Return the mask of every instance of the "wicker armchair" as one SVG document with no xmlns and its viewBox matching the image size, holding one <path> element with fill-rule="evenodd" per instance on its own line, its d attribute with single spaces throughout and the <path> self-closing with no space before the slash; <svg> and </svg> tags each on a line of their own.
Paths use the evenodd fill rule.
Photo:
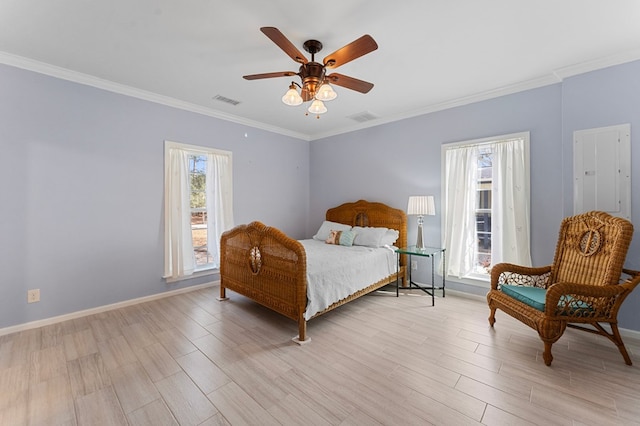
<svg viewBox="0 0 640 426">
<path fill-rule="evenodd" d="M 560 338 L 567 326 L 603 335 L 616 344 L 627 365 L 632 364 L 620 335 L 617 324 L 617 313 L 625 298 L 640 283 L 640 272 L 622 268 L 633 233 L 633 226 L 629 221 L 601 212 L 594 211 L 563 219 L 561 226 L 553 264 L 545 267 L 532 268 L 503 263 L 495 265 L 491 272 L 491 289 L 486 297 L 490 308 L 489 324 L 494 327 L 496 308 L 501 310 L 536 330 L 544 343 L 543 356 L 546 366 L 552 363 L 551 345 Z M 609 324 L 611 332 L 602 327 L 605 322 Z"/>
</svg>

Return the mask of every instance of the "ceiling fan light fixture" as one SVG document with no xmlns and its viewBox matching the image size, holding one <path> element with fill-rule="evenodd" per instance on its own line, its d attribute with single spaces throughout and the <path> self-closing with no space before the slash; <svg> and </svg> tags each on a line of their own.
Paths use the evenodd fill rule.
<svg viewBox="0 0 640 426">
<path fill-rule="evenodd" d="M 282 102 L 290 106 L 297 106 L 302 104 L 303 100 L 297 91 L 296 87 L 293 82 L 289 87 L 289 89 L 282 98 Z"/>
<path fill-rule="evenodd" d="M 299 76 L 302 84 L 292 82 L 282 99 L 286 105 L 296 106 L 309 101 L 313 101 L 305 114 L 315 114 L 317 119 L 328 110 L 322 101 L 330 101 L 336 98 L 337 94 L 329 83 L 330 82 L 336 85 L 362 93 L 367 93 L 373 88 L 373 84 L 362 80 L 336 73 L 326 74 L 327 68 L 334 69 L 377 49 L 378 45 L 370 35 L 364 35 L 327 56 L 322 62 L 316 62 L 315 57 L 324 47 L 319 40 L 308 40 L 303 43 L 304 50 L 311 54 L 311 62 L 291 43 L 281 31 L 274 27 L 261 27 L 260 31 L 278 46 L 292 59 L 299 64 L 299 72 L 289 71 L 274 72 L 246 75 L 242 77 L 247 80 L 255 80 L 269 78 Z M 301 88 L 300 94 L 296 88 Z"/>
<path fill-rule="evenodd" d="M 322 114 L 327 112 L 327 109 L 324 104 L 321 100 L 315 99 L 312 103 L 310 107 L 308 108 L 308 112 L 317 115 Z"/>
<path fill-rule="evenodd" d="M 321 86 L 316 94 L 315 98 L 321 101 L 330 101 L 336 98 L 337 94 L 329 84 L 325 82 Z"/>
</svg>

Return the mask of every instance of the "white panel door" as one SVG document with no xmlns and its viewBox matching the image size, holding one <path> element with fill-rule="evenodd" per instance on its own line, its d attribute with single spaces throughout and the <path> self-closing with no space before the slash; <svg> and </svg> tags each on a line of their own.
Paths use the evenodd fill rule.
<svg viewBox="0 0 640 426">
<path fill-rule="evenodd" d="M 578 131 L 574 132 L 574 215 L 592 210 L 598 210 L 629 219 L 631 215 L 630 164 L 630 124 Z"/>
</svg>

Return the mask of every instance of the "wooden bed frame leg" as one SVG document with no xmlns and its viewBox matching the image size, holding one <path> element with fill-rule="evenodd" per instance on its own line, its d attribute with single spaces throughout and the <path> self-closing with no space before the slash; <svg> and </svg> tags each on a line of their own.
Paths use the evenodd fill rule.
<svg viewBox="0 0 640 426">
<path fill-rule="evenodd" d="M 292 340 L 299 345 L 308 344 L 311 340 L 311 338 L 307 337 L 306 334 L 306 321 L 302 315 L 298 322 L 299 326 L 299 335 L 293 338 Z"/>
<path fill-rule="evenodd" d="M 228 300 L 228 297 L 226 297 L 226 288 L 221 285 L 220 286 L 220 294 L 217 298 L 218 301 L 223 301 Z"/>
</svg>

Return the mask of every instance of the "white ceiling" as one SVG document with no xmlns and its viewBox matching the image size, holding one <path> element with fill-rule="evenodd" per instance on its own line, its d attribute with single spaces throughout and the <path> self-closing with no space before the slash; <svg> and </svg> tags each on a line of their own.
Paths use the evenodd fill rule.
<svg viewBox="0 0 640 426">
<path fill-rule="evenodd" d="M 17 66 L 156 101 L 309 140 L 405 118 L 461 104 L 561 81 L 564 77 L 640 58 L 640 0 L 445 0 L 342 0 L 338 1 L 262 0 L 0 0 L 0 62 Z M 288 107 L 279 100 L 294 77 L 246 81 L 242 75 L 281 71 L 297 71 L 299 66 L 258 29 L 264 26 L 276 26 L 304 54 L 303 41 L 316 38 L 325 46 L 316 61 L 365 34 L 373 36 L 380 48 L 334 71 L 376 84 L 367 95 L 336 86 L 337 99 L 326 104 L 329 111 L 318 119 L 304 115 L 305 107 Z M 377 120 L 360 123 L 347 117 L 364 113 L 376 116 Z M 213 99 L 217 94 L 240 102 L 236 107 Z"/>
</svg>

